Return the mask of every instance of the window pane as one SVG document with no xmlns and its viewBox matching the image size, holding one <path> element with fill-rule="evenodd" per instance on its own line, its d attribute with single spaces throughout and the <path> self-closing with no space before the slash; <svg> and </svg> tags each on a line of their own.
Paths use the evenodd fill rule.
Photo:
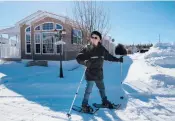
<svg viewBox="0 0 175 121">
<path fill-rule="evenodd" d="M 43 25 L 43 30 L 51 30 L 55 27 L 53 27 L 53 23 L 46 23 L 44 24 Z"/>
<path fill-rule="evenodd" d="M 43 53 L 54 53 L 54 51 L 53 44 L 43 44 Z"/>
<path fill-rule="evenodd" d="M 58 53 L 62 52 L 59 50 L 61 50 L 60 46 L 61 48 L 61 45 L 57 45 L 57 53 Z"/>
<path fill-rule="evenodd" d="M 31 45 L 29 44 L 27 44 L 27 53 L 31 53 Z"/>
<path fill-rule="evenodd" d="M 73 29 L 73 43 L 78 43 L 76 44 L 81 43 L 82 39 L 82 34 L 81 30 Z"/>
<path fill-rule="evenodd" d="M 40 44 L 36 44 L 35 50 L 36 48 L 36 53 L 40 53 Z"/>
<path fill-rule="evenodd" d="M 73 43 L 77 43 L 77 37 L 73 37 Z"/>
<path fill-rule="evenodd" d="M 43 51 L 42 49 L 43 53 L 54 53 L 54 41 L 55 43 L 54 36 L 56 34 L 52 33 L 43 33 L 42 37 L 43 35 L 42 43 L 43 43 L 42 47 L 43 45 Z M 55 50 L 56 52 L 56 49 Z"/>
<path fill-rule="evenodd" d="M 38 26 L 34 29 L 36 30 L 40 30 L 40 26 Z"/>
<path fill-rule="evenodd" d="M 29 26 L 26 30 L 26 32 L 30 32 L 30 28 Z"/>
<path fill-rule="evenodd" d="M 26 43 L 30 43 L 31 41 L 30 34 L 26 34 Z"/>
<path fill-rule="evenodd" d="M 56 29 L 61 30 L 63 29 L 61 25 L 57 24 L 56 25 Z"/>
<path fill-rule="evenodd" d="M 54 35 L 54 33 L 43 33 L 43 43 L 47 43 L 53 39 Z"/>
<path fill-rule="evenodd" d="M 78 35 L 78 31 L 75 29 L 73 29 L 73 36 L 77 36 Z"/>
<path fill-rule="evenodd" d="M 78 32 L 78 36 L 81 37 L 82 37 L 82 33 L 80 29 Z"/>
<path fill-rule="evenodd" d="M 41 38 L 40 34 L 35 34 L 35 43 L 40 43 L 40 36 Z"/>
</svg>

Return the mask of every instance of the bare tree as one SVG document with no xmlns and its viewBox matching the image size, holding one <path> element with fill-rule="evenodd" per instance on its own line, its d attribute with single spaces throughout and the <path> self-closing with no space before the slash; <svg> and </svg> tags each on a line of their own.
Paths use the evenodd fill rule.
<svg viewBox="0 0 175 121">
<path fill-rule="evenodd" d="M 73 10 L 74 20 L 76 25 L 79 29 L 83 31 L 83 35 L 84 37 L 88 37 L 88 36 L 92 31 L 97 30 L 102 33 L 103 36 L 106 36 L 109 31 L 110 27 L 109 26 L 109 11 L 107 12 L 105 12 L 104 8 L 95 1 L 76 1 L 75 3 L 74 1 L 74 6 Z"/>
</svg>

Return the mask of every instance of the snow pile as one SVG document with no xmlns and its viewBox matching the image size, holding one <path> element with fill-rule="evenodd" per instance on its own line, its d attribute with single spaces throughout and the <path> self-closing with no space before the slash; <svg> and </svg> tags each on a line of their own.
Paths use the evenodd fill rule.
<svg viewBox="0 0 175 121">
<path fill-rule="evenodd" d="M 175 68 L 175 42 L 171 42 L 173 43 L 158 43 L 153 46 L 149 51 L 150 52 L 145 53 L 145 54 L 144 58 L 148 60 L 148 61 L 152 61 L 153 63 L 153 64 L 161 66 L 165 68 Z"/>
</svg>

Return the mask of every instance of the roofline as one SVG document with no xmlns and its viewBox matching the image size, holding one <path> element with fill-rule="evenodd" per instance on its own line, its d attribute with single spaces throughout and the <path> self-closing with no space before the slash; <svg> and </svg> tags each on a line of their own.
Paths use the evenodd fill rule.
<svg viewBox="0 0 175 121">
<path fill-rule="evenodd" d="M 38 14 L 42 13 L 44 11 L 38 10 L 39 11 L 35 12 L 34 13 L 29 15 L 21 20 L 15 23 L 17 24 L 14 25 L 18 25 L 25 22 L 27 20 L 25 19 L 30 19 L 32 17 L 37 15 Z"/>
</svg>

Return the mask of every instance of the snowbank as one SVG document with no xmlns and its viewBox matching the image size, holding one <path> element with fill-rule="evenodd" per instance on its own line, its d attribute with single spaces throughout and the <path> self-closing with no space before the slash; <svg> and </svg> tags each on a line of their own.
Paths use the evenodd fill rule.
<svg viewBox="0 0 175 121">
<path fill-rule="evenodd" d="M 152 61 L 155 65 L 157 65 L 167 68 L 175 68 L 175 42 L 171 42 L 173 43 L 158 43 L 153 46 L 149 51 L 150 52 L 145 53 L 144 58 Z"/>
</svg>

